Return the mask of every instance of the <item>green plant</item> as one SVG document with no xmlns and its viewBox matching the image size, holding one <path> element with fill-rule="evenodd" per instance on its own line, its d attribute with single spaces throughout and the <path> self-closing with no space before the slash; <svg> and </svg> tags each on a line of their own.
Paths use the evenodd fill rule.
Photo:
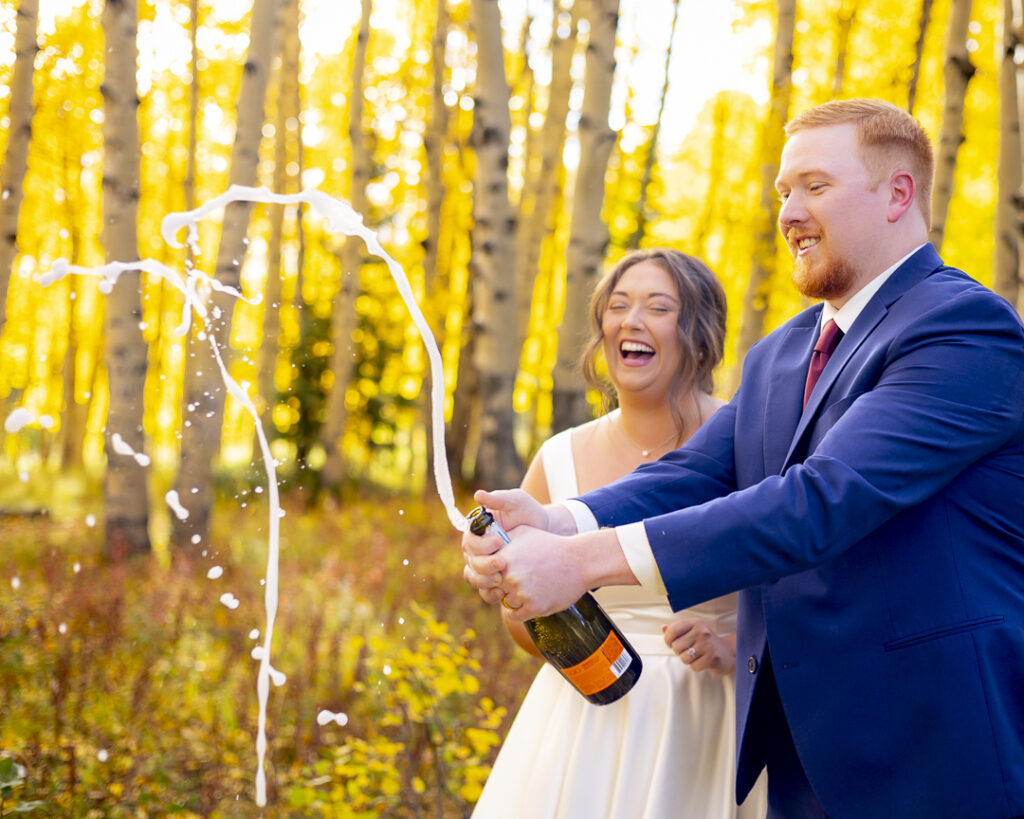
<svg viewBox="0 0 1024 819">
<path fill-rule="evenodd" d="M 26 773 L 26 768 L 2 751 L 0 751 L 0 818 L 8 813 L 8 803 L 12 799 L 14 790 L 24 784 Z M 10 812 L 19 814 L 30 813 L 45 806 L 41 800 L 28 802 L 15 802 L 10 807 Z"/>
</svg>

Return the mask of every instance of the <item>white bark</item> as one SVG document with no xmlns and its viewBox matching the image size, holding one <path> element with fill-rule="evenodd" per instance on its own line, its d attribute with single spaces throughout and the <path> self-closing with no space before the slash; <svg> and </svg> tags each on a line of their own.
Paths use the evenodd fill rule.
<svg viewBox="0 0 1024 819">
<path fill-rule="evenodd" d="M 273 190 L 277 193 L 295 193 L 301 187 L 297 175 L 289 172 L 290 147 L 293 142 L 301 139 L 297 88 L 300 64 L 299 17 L 298 0 L 285 0 L 280 22 L 281 28 L 282 57 L 277 76 L 277 105 L 274 144 Z M 263 330 L 259 356 L 259 407 L 264 410 L 273 408 L 277 394 L 275 379 L 278 361 L 281 326 L 280 315 L 284 273 L 283 254 L 285 215 L 291 209 L 273 205 L 269 213 L 269 230 L 266 275 L 263 297 Z M 265 414 L 265 421 L 269 422 L 270 416 Z"/>
<path fill-rule="evenodd" d="M 584 90 L 579 129 L 580 160 L 573 194 L 566 276 L 565 309 L 559 332 L 558 354 L 554 370 L 553 409 L 552 425 L 555 431 L 584 422 L 592 415 L 585 397 L 585 385 L 579 365 L 583 342 L 588 332 L 588 305 L 591 292 L 604 267 L 609 237 L 607 226 L 602 218 L 608 158 L 615 142 L 615 134 L 608 125 L 611 91 L 615 68 L 615 47 L 619 5 L 618 0 L 592 0 L 589 16 L 591 27 L 586 54 Z"/>
<path fill-rule="evenodd" d="M 342 443 L 348 416 L 345 395 L 354 370 L 357 353 L 351 337 L 357 321 L 356 300 L 360 290 L 360 274 L 364 252 L 361 240 L 349 236 L 338 254 L 340 269 L 340 285 L 332 306 L 331 329 L 332 352 L 329 366 L 334 380 L 326 400 L 323 423 L 320 429 L 320 443 L 327 455 L 320 473 L 320 484 L 335 488 L 345 477 L 345 460 Z M 363 79 L 370 31 L 371 0 L 364 0 L 354 53 L 349 97 L 350 181 L 349 201 L 356 212 L 362 214 L 368 211 L 366 189 L 370 176 L 371 154 L 368 138 L 363 125 Z"/>
<path fill-rule="evenodd" d="M 915 46 L 915 57 L 912 67 L 908 91 L 908 104 L 907 109 L 909 113 L 913 113 L 916 99 L 917 84 L 919 79 L 927 30 L 930 22 L 933 0 L 922 0 L 920 19 L 918 29 L 919 33 Z"/>
<path fill-rule="evenodd" d="M 473 326 L 477 335 L 475 363 L 479 380 L 480 410 L 480 441 L 476 462 L 476 479 L 486 486 L 506 486 L 518 484 L 522 470 L 513 442 L 514 416 L 512 398 L 519 351 L 515 342 L 516 283 L 514 270 L 516 217 L 510 201 L 507 171 L 511 124 L 509 110 L 510 91 L 505 72 L 498 0 L 470 0 L 471 25 L 477 42 L 477 79 L 472 142 L 476 160 L 473 201 L 472 259 L 470 264 L 473 292 Z"/>
<path fill-rule="evenodd" d="M 773 67 L 773 78 L 768 116 L 763 129 L 760 153 L 761 189 L 755 240 L 755 250 L 751 271 L 742 306 L 741 323 L 736 361 L 742 363 L 748 349 L 765 333 L 765 319 L 772 280 L 776 269 L 776 226 L 779 204 L 775 187 L 792 89 L 792 71 L 796 8 L 796 0 L 780 0 L 777 7 L 777 20 Z M 741 368 L 737 365 L 735 372 L 738 377 Z"/>
<path fill-rule="evenodd" d="M 190 352 L 186 377 L 185 406 L 181 461 L 175 487 L 189 513 L 187 520 L 174 520 L 173 540 L 181 549 L 198 551 L 205 548 L 213 502 L 213 465 L 219 452 L 226 391 L 220 381 L 220 373 L 206 342 L 195 343 L 194 337 L 189 346 Z M 275 20 L 280 0 L 254 0 L 250 30 L 250 39 L 238 97 L 235 138 L 230 156 L 229 183 L 253 187 L 257 181 L 258 154 L 265 113 L 265 102 L 272 57 L 275 52 Z M 246 248 L 245 242 L 251 204 L 234 202 L 225 208 L 214 275 L 223 283 L 239 289 L 240 271 Z M 212 298 L 212 318 L 203 329 L 215 337 L 224 355 L 229 358 L 228 340 L 234 303 L 230 298 L 219 295 Z"/>
<path fill-rule="evenodd" d="M 8 287 L 12 266 L 17 255 L 18 220 L 24 192 L 23 183 L 27 168 L 33 113 L 33 93 L 34 59 L 38 49 L 36 32 L 39 0 L 20 0 L 17 12 L 17 29 L 15 39 L 15 56 L 10 89 L 8 141 L 0 174 L 0 333 L 4 328 Z"/>
<path fill-rule="evenodd" d="M 517 297 L 516 320 L 517 338 L 521 344 L 528 332 L 533 291 L 540 264 L 545 237 L 552 237 L 556 228 L 555 206 L 564 177 L 562 171 L 562 157 L 566 135 L 566 123 L 572 86 L 571 67 L 577 35 L 577 28 L 582 0 L 570 8 L 568 30 L 559 34 L 558 20 L 562 13 L 560 3 L 554 2 L 551 47 L 552 74 L 544 123 L 539 138 L 541 154 L 535 177 L 528 179 L 524 197 L 523 219 L 520 240 L 517 246 Z"/>
<path fill-rule="evenodd" d="M 1000 133 L 997 164 L 998 170 L 998 196 L 996 206 L 996 232 L 993 289 L 1013 304 L 1017 304 L 1020 285 L 1021 236 L 1019 214 L 1022 178 L 1022 153 L 1020 119 L 1019 74 L 1014 55 L 1020 44 L 1019 31 L 1021 20 L 1020 0 L 1004 0 L 1003 47 L 999 70 L 999 119 Z"/>
<path fill-rule="evenodd" d="M 945 85 L 944 108 L 938 148 L 932 206 L 932 222 L 929 239 L 937 249 L 941 249 L 949 206 L 953 193 L 957 156 L 963 137 L 964 104 L 968 85 L 976 70 L 970 59 L 967 44 L 971 10 L 971 0 L 952 0 L 945 47 L 944 68 Z"/>
<path fill-rule="evenodd" d="M 148 549 L 148 471 L 133 458 L 115 451 L 112 441 L 116 434 L 137 453 L 144 453 L 143 398 L 147 363 L 147 347 L 140 328 L 142 318 L 140 273 L 122 274 L 106 302 L 104 356 L 109 388 L 109 405 L 105 434 L 107 461 L 104 485 L 107 554 L 114 561 Z M 104 7 L 102 21 L 106 44 L 106 67 L 102 89 L 105 105 L 103 132 L 105 150 L 103 184 L 103 243 L 107 261 L 129 262 L 137 259 L 137 216 L 140 158 L 137 115 L 138 105 L 136 85 L 138 12 L 135 0 L 108 0 Z"/>
</svg>

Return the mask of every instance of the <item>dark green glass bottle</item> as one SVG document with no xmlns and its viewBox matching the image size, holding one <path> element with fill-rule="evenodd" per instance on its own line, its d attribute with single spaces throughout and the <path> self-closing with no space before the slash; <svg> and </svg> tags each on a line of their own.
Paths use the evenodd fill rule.
<svg viewBox="0 0 1024 819">
<path fill-rule="evenodd" d="M 600 705 L 612 703 L 626 694 L 638 681 L 642 668 L 641 658 L 591 594 L 587 592 L 572 606 L 564 611 L 527 620 L 524 624 L 532 640 L 549 663 L 591 703 Z M 508 544 L 509 537 L 486 509 L 477 506 L 468 516 L 470 529 L 475 535 L 497 534 Z"/>
</svg>

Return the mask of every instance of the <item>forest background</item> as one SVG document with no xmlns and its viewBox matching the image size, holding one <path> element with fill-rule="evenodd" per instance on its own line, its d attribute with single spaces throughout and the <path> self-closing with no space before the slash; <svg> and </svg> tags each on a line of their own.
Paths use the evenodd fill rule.
<svg viewBox="0 0 1024 819">
<path fill-rule="evenodd" d="M 630 248 L 667 245 L 705 258 L 724 283 L 730 304 L 728 344 L 716 391 L 731 396 L 746 349 L 804 304 L 789 282 L 789 254 L 776 236 L 774 179 L 787 118 L 826 99 L 873 95 L 913 111 L 938 145 L 932 240 L 946 258 L 1019 305 L 1021 274 L 1020 0 L 738 0 L 714 4 L 730 16 L 737 51 L 707 54 L 701 4 L 687 0 L 381 0 L 337 5 L 306 0 L 0 0 L 0 440 L 0 817 L 10 811 L 65 816 L 467 816 L 534 668 L 460 579 L 458 538 L 435 491 L 428 354 L 382 258 L 340 233 L 298 194 L 315 189 L 351 204 L 403 269 L 442 353 L 446 465 L 462 510 L 473 486 L 513 486 L 543 438 L 600 410 L 576 370 L 589 290 L 603 269 Z M 160 234 L 163 216 L 200 207 L 235 184 L 293 196 L 287 205 L 233 202 L 198 223 L 197 241 L 177 248 Z M 255 805 L 256 737 L 266 729 L 267 807 Z M 66 261 L 74 273 L 144 259 L 119 276 L 52 275 Z M 268 478 L 250 408 L 266 432 L 273 470 Z M 218 344 L 236 393 L 223 384 L 209 343 Z M 263 726 L 256 680 L 273 679 Z M 168 271 L 189 281 L 189 305 Z M 200 306 L 185 333 L 182 313 Z M 280 603 L 264 604 L 269 583 Z"/>
</svg>

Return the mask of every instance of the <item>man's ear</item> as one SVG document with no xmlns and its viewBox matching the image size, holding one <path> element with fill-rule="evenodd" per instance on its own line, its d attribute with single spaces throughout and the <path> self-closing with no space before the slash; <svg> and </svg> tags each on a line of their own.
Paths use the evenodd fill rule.
<svg viewBox="0 0 1024 819">
<path fill-rule="evenodd" d="M 915 199 L 916 185 L 912 175 L 906 171 L 895 171 L 889 179 L 888 186 L 890 194 L 890 201 L 888 207 L 888 221 L 893 222 L 898 221 L 908 209 L 912 207 Z"/>
</svg>

